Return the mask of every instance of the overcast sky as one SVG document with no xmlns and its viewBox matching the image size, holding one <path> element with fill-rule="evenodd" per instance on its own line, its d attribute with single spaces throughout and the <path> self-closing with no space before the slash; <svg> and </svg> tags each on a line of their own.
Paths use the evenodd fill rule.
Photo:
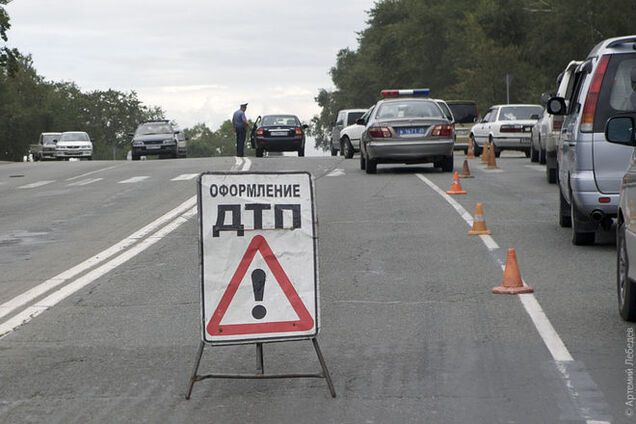
<svg viewBox="0 0 636 424">
<path fill-rule="evenodd" d="M 248 117 L 266 113 L 294 113 L 307 122 L 319 110 L 313 99 L 319 88 L 333 87 L 327 71 L 334 65 L 337 51 L 346 47 L 357 48 L 357 32 L 364 28 L 373 0 L 249 0 L 245 1 L 195 0 L 184 2 L 157 0 L 14 0 L 7 6 L 12 25 L 9 35 L 9 45 L 32 55 L 37 71 L 49 80 L 75 82 L 84 90 L 100 89 L 135 90 L 146 104 L 160 106 L 184 128 L 203 121 L 214 129 L 231 115 L 241 102 L 249 102 Z"/>
</svg>

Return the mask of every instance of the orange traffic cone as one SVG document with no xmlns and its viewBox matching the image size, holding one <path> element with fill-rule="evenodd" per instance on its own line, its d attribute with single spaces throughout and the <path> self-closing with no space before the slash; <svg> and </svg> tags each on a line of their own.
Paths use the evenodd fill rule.
<svg viewBox="0 0 636 424">
<path fill-rule="evenodd" d="M 499 169 L 497 166 L 496 162 L 495 149 L 493 145 L 492 144 L 489 150 L 490 152 L 488 159 L 487 165 L 487 169 Z"/>
<path fill-rule="evenodd" d="M 530 287 L 524 285 L 519 269 L 517 261 L 515 249 L 511 248 L 508 250 L 505 268 L 501 285 L 492 289 L 492 293 L 497 294 L 515 294 L 532 293 L 534 290 Z"/>
<path fill-rule="evenodd" d="M 482 147 L 482 151 L 481 164 L 487 165 L 488 161 L 489 153 L 489 145 L 488 143 L 484 143 L 484 144 Z"/>
<path fill-rule="evenodd" d="M 466 157 L 468 159 L 473 159 L 475 158 L 474 153 L 474 147 L 472 138 L 469 138 L 468 145 L 468 147 Z"/>
<path fill-rule="evenodd" d="M 473 178 L 475 177 L 471 175 L 469 167 L 468 162 L 467 160 L 464 160 L 462 170 L 462 174 L 460 174 L 460 178 Z"/>
<path fill-rule="evenodd" d="M 460 195 L 467 194 L 467 192 L 462 189 L 459 179 L 459 175 L 457 171 L 455 171 L 454 174 L 453 178 L 453 182 L 449 191 L 447 191 L 447 194 L 454 195 Z"/>
<path fill-rule="evenodd" d="M 474 214 L 473 225 L 471 229 L 468 234 L 471 235 L 490 235 L 491 231 L 487 227 L 484 218 L 483 208 L 481 203 L 477 203 Z"/>
</svg>

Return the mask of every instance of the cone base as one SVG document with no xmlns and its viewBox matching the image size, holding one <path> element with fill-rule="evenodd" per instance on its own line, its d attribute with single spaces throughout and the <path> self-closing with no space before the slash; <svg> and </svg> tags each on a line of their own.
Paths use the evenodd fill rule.
<svg viewBox="0 0 636 424">
<path fill-rule="evenodd" d="M 461 175 L 458 177 L 463 178 L 474 178 L 474 176 L 472 175 Z"/>
<path fill-rule="evenodd" d="M 467 192 L 462 190 L 450 190 L 446 192 L 446 193 L 450 195 L 463 195 L 467 194 Z"/>
<path fill-rule="evenodd" d="M 534 289 L 530 287 L 526 286 L 516 287 L 508 287 L 500 286 L 492 289 L 492 294 L 511 294 L 509 295 L 522 294 L 533 293 Z"/>
<path fill-rule="evenodd" d="M 491 231 L 489 230 L 470 230 L 468 234 L 469 235 L 491 235 Z"/>
</svg>

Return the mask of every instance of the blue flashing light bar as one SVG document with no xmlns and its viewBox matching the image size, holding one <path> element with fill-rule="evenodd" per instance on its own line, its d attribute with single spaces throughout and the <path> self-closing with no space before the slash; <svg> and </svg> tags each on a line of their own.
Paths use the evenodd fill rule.
<svg viewBox="0 0 636 424">
<path fill-rule="evenodd" d="M 431 90 L 427 88 L 421 88 L 419 89 L 411 89 L 389 90 L 381 90 L 381 96 L 385 98 L 394 97 L 422 97 L 429 96 Z"/>
</svg>

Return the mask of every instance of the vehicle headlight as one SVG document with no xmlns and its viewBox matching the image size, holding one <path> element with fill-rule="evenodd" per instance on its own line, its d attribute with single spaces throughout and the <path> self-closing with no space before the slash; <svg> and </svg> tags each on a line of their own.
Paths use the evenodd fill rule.
<svg viewBox="0 0 636 424">
<path fill-rule="evenodd" d="M 144 145 L 143 141 L 133 141 L 132 145 L 136 147 L 139 147 Z"/>
<path fill-rule="evenodd" d="M 163 144 L 166 145 L 174 144 L 176 143 L 174 139 L 165 139 L 164 141 L 163 139 Z"/>
</svg>

